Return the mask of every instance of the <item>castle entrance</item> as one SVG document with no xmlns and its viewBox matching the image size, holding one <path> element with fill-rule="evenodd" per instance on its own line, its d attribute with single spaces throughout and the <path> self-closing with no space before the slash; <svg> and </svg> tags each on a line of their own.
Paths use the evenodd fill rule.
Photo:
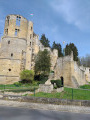
<svg viewBox="0 0 90 120">
<path fill-rule="evenodd" d="M 61 75 L 61 85 L 64 86 L 64 79 Z"/>
</svg>

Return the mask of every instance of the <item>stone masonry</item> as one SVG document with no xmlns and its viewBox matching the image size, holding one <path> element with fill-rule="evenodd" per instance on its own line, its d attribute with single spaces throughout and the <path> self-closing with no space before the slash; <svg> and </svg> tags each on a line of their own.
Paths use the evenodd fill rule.
<svg viewBox="0 0 90 120">
<path fill-rule="evenodd" d="M 33 22 L 29 21 L 25 18 L 23 16 L 17 15 L 10 15 L 6 16 L 5 24 L 4 33 L 1 39 L 0 46 L 0 84 L 11 84 L 20 80 L 20 72 L 25 69 L 32 70 L 30 69 L 34 69 L 35 61 L 35 57 L 40 50 L 42 51 L 45 49 L 46 49 L 50 52 L 51 60 L 51 70 L 55 71 L 54 72 L 54 75 L 45 83 L 47 84 L 51 84 L 50 81 L 52 79 L 59 79 L 62 77 L 63 77 L 63 81 L 65 86 L 76 87 L 77 87 L 80 85 L 87 84 L 85 83 L 90 82 L 90 70 L 89 68 L 79 67 L 75 61 L 73 61 L 73 53 L 69 56 L 62 57 L 58 58 L 58 52 L 55 48 L 53 51 L 48 47 L 44 47 L 41 43 L 39 39 L 39 36 L 34 33 L 33 26 Z"/>
<path fill-rule="evenodd" d="M 4 34 L 1 39 L 0 46 L 0 84 L 11 84 L 20 80 L 20 72 L 25 69 L 26 69 L 30 70 L 34 68 L 35 62 L 34 63 L 35 57 L 39 51 L 40 50 L 44 51 L 42 50 L 46 49 L 49 50 L 51 55 L 51 59 L 53 59 L 53 63 L 51 67 L 52 70 L 56 62 L 58 55 L 58 54 L 57 50 L 55 50 L 51 51 L 50 48 L 46 48 L 41 44 L 39 40 L 39 36 L 34 33 L 33 28 L 33 23 L 22 16 L 18 15 L 9 15 L 7 16 L 6 16 L 4 32 Z"/>
</svg>

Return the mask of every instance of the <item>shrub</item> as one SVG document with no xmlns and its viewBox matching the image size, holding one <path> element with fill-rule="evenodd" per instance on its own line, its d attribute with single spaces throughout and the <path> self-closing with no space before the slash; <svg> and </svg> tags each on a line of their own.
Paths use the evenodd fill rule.
<svg viewBox="0 0 90 120">
<path fill-rule="evenodd" d="M 57 87 L 58 88 L 62 87 L 61 82 L 61 80 L 51 80 L 51 83 L 54 85 L 55 82 Z"/>
<path fill-rule="evenodd" d="M 54 71 L 50 71 L 50 73 L 54 73 Z"/>
<path fill-rule="evenodd" d="M 63 85 L 61 85 L 61 80 L 56 80 L 56 84 L 57 88 L 59 88 Z"/>
<path fill-rule="evenodd" d="M 23 70 L 20 74 L 20 79 L 23 81 L 31 82 L 31 84 L 34 79 L 34 71 L 32 70 Z"/>
<path fill-rule="evenodd" d="M 48 75 L 44 75 L 42 72 L 42 74 L 36 75 L 34 77 L 35 81 L 39 81 L 38 84 L 44 84 L 48 79 Z"/>
<path fill-rule="evenodd" d="M 56 80 L 51 80 L 51 84 L 55 85 L 53 84 L 56 83 Z"/>
</svg>

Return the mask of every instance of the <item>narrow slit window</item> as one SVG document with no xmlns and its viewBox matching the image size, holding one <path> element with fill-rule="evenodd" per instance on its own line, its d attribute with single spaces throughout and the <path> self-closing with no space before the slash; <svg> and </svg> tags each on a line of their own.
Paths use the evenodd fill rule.
<svg viewBox="0 0 90 120">
<path fill-rule="evenodd" d="M 13 53 L 11 53 L 11 57 L 13 57 Z"/>
<path fill-rule="evenodd" d="M 31 47 L 31 43 L 30 41 L 30 45 Z"/>
<path fill-rule="evenodd" d="M 5 35 L 8 35 L 8 29 L 5 29 Z"/>
<path fill-rule="evenodd" d="M 16 19 L 16 25 L 19 26 L 20 26 L 21 17 L 17 16 Z"/>
<path fill-rule="evenodd" d="M 8 44 L 10 44 L 10 41 L 8 41 Z"/>
<path fill-rule="evenodd" d="M 31 30 L 32 32 L 32 28 L 31 26 Z"/>
<path fill-rule="evenodd" d="M 9 25 L 10 16 L 7 16 L 7 24 Z"/>
</svg>

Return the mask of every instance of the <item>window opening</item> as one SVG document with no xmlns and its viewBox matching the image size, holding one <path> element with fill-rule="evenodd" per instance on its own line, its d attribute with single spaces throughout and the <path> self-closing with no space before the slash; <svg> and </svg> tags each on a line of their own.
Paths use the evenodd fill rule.
<svg viewBox="0 0 90 120">
<path fill-rule="evenodd" d="M 7 24 L 9 25 L 10 16 L 7 16 Z"/>
<path fill-rule="evenodd" d="M 5 29 L 5 35 L 8 35 L 8 29 Z"/>
<path fill-rule="evenodd" d="M 11 58 L 13 55 L 13 53 L 11 53 Z"/>
<path fill-rule="evenodd" d="M 19 29 L 15 29 L 15 36 L 17 36 L 19 32 Z"/>
<path fill-rule="evenodd" d="M 64 84 L 64 79 L 61 75 L 61 85 L 63 88 Z"/>
<path fill-rule="evenodd" d="M 31 43 L 30 41 L 30 45 L 31 47 Z"/>
<path fill-rule="evenodd" d="M 16 19 L 16 25 L 19 26 L 20 26 L 21 17 L 17 16 Z"/>
<path fill-rule="evenodd" d="M 31 30 L 32 32 L 32 28 L 31 26 Z"/>
<path fill-rule="evenodd" d="M 10 44 L 10 41 L 8 41 L 8 44 Z"/>
<path fill-rule="evenodd" d="M 10 67 L 8 70 L 11 71 Z"/>
</svg>

